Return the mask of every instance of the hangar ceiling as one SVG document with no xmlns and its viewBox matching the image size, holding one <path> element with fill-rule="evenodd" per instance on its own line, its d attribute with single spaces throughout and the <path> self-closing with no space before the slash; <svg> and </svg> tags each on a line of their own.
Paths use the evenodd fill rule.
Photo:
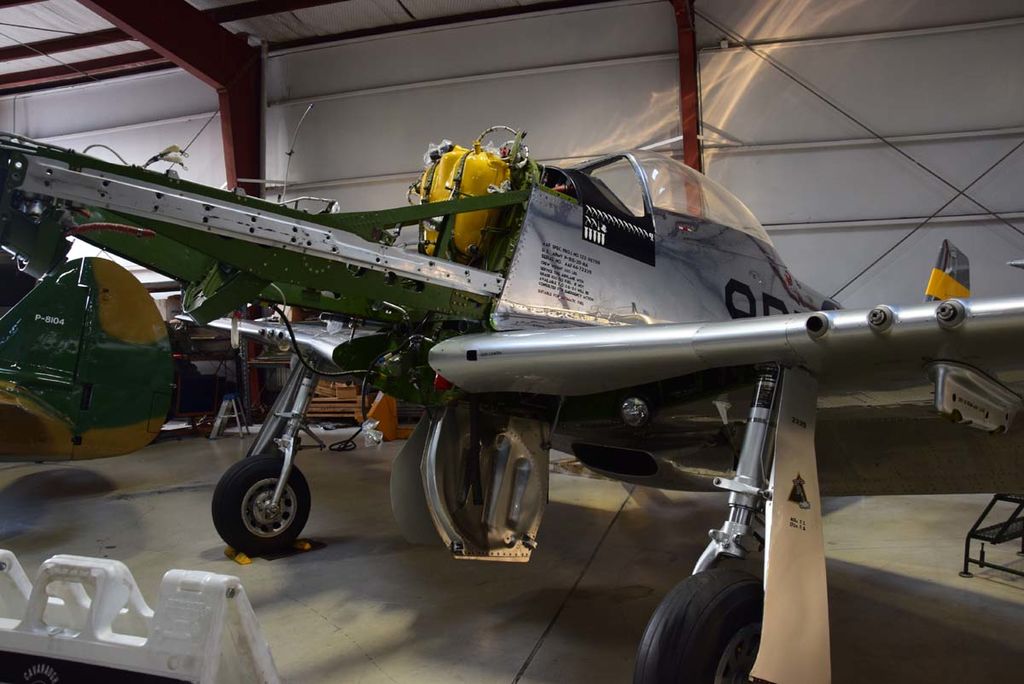
<svg viewBox="0 0 1024 684">
<path fill-rule="evenodd" d="M 73 0 L 0 0 L 0 92 L 15 92 L 170 68 L 170 62 Z M 391 31 L 518 14 L 538 9 L 600 4 L 602 0 L 358 0 L 188 0 L 192 4 L 232 32 L 252 35 L 275 49 L 300 46 Z"/>
</svg>

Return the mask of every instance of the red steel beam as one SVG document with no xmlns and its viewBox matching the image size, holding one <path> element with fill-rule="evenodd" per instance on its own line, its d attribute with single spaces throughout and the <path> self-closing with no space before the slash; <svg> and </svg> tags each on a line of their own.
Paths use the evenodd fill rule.
<svg viewBox="0 0 1024 684">
<path fill-rule="evenodd" d="M 331 4 L 340 4 L 350 0 L 250 0 L 252 1 L 211 8 L 205 11 L 209 16 L 219 23 L 224 23 L 316 7 Z"/>
<path fill-rule="evenodd" d="M 263 178 L 262 158 L 263 126 L 262 61 L 257 50 L 257 59 L 239 72 L 228 88 L 218 89 L 227 183 L 229 187 L 242 187 L 249 195 L 262 196 L 264 186 L 254 183 L 239 183 L 238 178 Z"/>
<path fill-rule="evenodd" d="M 132 36 L 118 28 L 107 29 L 0 48 L 0 62 L 62 52 L 132 40 Z M 254 0 L 254 1 L 203 10 L 204 13 L 218 23 L 254 18 L 295 10 L 337 3 L 339 0 Z M 0 8 L 22 4 L 26 4 L 26 0 L 0 0 Z M 44 0 L 28 0 L 32 2 L 40 2 Z"/>
<path fill-rule="evenodd" d="M 419 20 L 326 36 L 316 36 L 282 44 L 274 47 L 290 47 L 305 44 L 312 44 L 441 25 L 449 23 L 501 17 L 549 9 L 556 9 L 608 2 L 613 0 L 564 0 L 553 2 L 544 2 L 520 7 L 495 9 L 450 16 Z M 0 48 L 0 62 L 36 56 L 40 53 L 51 54 L 89 47 L 93 47 L 131 40 L 132 36 L 118 28 L 111 28 L 4 48 Z M 344 0 L 252 0 L 245 2 L 202 10 L 218 23 L 242 20 L 348 1 Z M 24 4 L 26 0 L 15 0 L 9 4 Z M 9 0 L 0 0 L 0 9 L 5 5 Z M 34 3 L 44 0 L 27 0 Z"/>
<path fill-rule="evenodd" d="M 702 154 L 699 136 L 700 132 L 698 68 L 699 69 L 693 9 L 694 0 L 672 0 L 676 19 L 678 43 L 679 68 L 680 108 L 684 156 L 684 161 L 688 166 L 699 171 L 703 170 Z"/>
<path fill-rule="evenodd" d="M 158 53 L 151 50 L 144 50 L 74 63 L 68 66 L 56 66 L 0 75 L 0 90 L 7 90 L 15 88 L 25 88 L 43 84 L 83 79 L 109 73 L 163 64 L 170 66 L 170 62 Z"/>
<path fill-rule="evenodd" d="M 326 35 L 312 36 L 271 44 L 271 49 L 286 49 L 372 36 L 383 35 L 404 31 L 443 26 L 457 23 L 509 17 L 550 10 L 557 10 L 609 3 L 617 0 L 550 0 L 546 2 L 536 2 L 531 4 L 487 9 L 452 15 L 434 17 Z"/>
<path fill-rule="evenodd" d="M 148 3 L 141 3 L 136 0 L 79 0 L 80 3 L 133 38 L 142 42 L 213 87 L 219 89 L 226 88 L 234 81 L 238 74 L 259 58 L 259 50 L 248 45 L 244 37 L 231 34 L 203 13 L 183 0 L 162 0 L 159 13 Z"/>
<path fill-rule="evenodd" d="M 24 44 L 17 44 L 4 47 L 0 47 L 0 62 L 36 57 L 41 54 L 45 55 L 105 45 L 131 39 L 120 30 L 113 28 L 105 30 L 72 35 Z"/>
<path fill-rule="evenodd" d="M 227 181 L 230 188 L 240 185 L 250 194 L 258 195 L 263 188 L 255 184 L 238 184 L 239 177 L 258 178 L 262 175 L 261 153 L 262 145 L 262 67 L 261 50 L 248 44 L 244 36 L 233 34 L 220 26 L 213 18 L 182 0 L 162 0 L 159 13 L 150 4 L 131 0 L 78 0 L 85 6 L 131 37 L 144 43 L 150 48 L 217 90 L 219 99 Z"/>
<path fill-rule="evenodd" d="M 7 61 L 37 56 L 41 53 L 46 54 L 51 54 L 90 47 L 94 47 L 132 40 L 130 36 L 116 28 L 69 35 L 58 38 L 8 46 L 0 49 L 0 61 Z"/>
</svg>

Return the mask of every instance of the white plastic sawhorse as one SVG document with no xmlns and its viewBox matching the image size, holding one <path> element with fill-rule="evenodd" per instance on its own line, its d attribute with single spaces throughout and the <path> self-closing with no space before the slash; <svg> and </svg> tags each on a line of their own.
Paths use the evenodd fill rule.
<svg viewBox="0 0 1024 684">
<path fill-rule="evenodd" d="M 268 647 L 240 581 L 236 577 L 199 571 L 172 570 L 164 574 L 155 611 L 148 607 L 127 567 L 119 561 L 58 554 L 43 563 L 32 584 L 12 552 L 0 549 L 0 682 L 100 682 L 230 684 L 237 682 L 275 684 L 280 681 Z"/>
</svg>

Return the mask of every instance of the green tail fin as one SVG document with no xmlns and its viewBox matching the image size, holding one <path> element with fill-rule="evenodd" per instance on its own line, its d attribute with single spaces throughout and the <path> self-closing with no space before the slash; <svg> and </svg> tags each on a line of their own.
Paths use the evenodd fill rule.
<svg viewBox="0 0 1024 684">
<path fill-rule="evenodd" d="M 173 374 L 167 330 L 149 294 L 131 274 L 112 261 L 95 257 L 68 262 L 43 277 L 38 286 L 0 319 L 0 433 L 4 438 L 0 446 L 0 458 L 34 460 L 102 457 L 128 453 L 148 444 L 159 431 L 169 409 Z"/>
</svg>

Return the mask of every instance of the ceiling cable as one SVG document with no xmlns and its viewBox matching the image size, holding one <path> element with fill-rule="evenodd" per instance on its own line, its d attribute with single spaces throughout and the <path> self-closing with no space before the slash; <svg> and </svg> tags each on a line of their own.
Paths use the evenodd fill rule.
<svg viewBox="0 0 1024 684">
<path fill-rule="evenodd" d="M 16 28 L 20 28 L 52 33 L 55 33 L 70 36 L 82 35 L 80 33 L 49 28 L 45 28 L 34 26 L 5 22 L 0 22 L 0 26 L 6 26 Z"/>
<path fill-rule="evenodd" d="M 188 150 L 196 141 L 209 125 L 220 113 L 219 109 L 210 116 L 199 130 L 182 150 L 182 155 L 186 154 Z"/>
<path fill-rule="evenodd" d="M 931 169 L 891 141 L 845 110 L 825 95 L 780 63 L 757 49 L 744 38 L 721 25 L 701 12 L 695 10 L 696 14 L 704 20 L 727 35 L 731 40 L 752 53 L 779 71 L 843 116 L 881 142 L 951 189 L 961 191 L 958 187 Z M 986 212 L 1001 220 L 1018 233 L 1024 234 L 1018 227 L 1002 218 L 995 212 L 968 195 L 964 193 L 964 197 Z"/>
<path fill-rule="evenodd" d="M 916 227 L 913 232 L 919 229 L 955 200 L 961 196 L 1016 232 L 1024 237 L 1024 232 L 1014 224 L 966 193 L 970 186 L 959 188 L 850 113 L 773 58 L 757 49 L 742 36 L 722 25 L 702 12 L 695 9 L 695 14 L 709 24 L 723 33 L 733 42 L 747 50 L 774 68 L 840 114 L 931 176 L 958 193 L 922 224 Z M 1016 147 L 984 172 L 983 177 L 1017 149 Z M 872 264 L 869 268 L 882 259 L 910 235 L 907 235 Z M 854 281 L 850 281 L 836 292 L 836 294 L 849 286 Z M 866 270 L 855 276 L 854 280 L 862 276 Z M 979 176 L 971 185 L 979 181 Z"/>
<path fill-rule="evenodd" d="M 100 81 L 95 76 L 81 70 L 69 63 L 64 62 L 50 54 L 42 51 L 35 47 L 31 44 L 20 41 L 5 33 L 0 32 L 1 36 L 25 48 L 66 68 L 94 81 Z"/>
<path fill-rule="evenodd" d="M 830 296 L 835 297 L 842 292 L 905 242 L 913 235 L 941 213 L 945 209 L 1005 160 L 1021 148 L 1024 144 L 1024 138 L 1015 146 L 989 167 L 969 184 L 916 226 L 878 257 L 864 268 Z"/>
<path fill-rule="evenodd" d="M 396 0 L 398 4 L 404 12 L 409 18 L 411 20 L 416 21 L 417 17 L 412 13 L 402 0 Z"/>
<path fill-rule="evenodd" d="M 283 182 L 277 197 L 278 204 L 282 203 L 282 199 L 287 190 L 291 162 L 293 157 L 298 136 L 304 122 L 316 103 L 310 102 L 301 116 L 294 130 L 289 149 L 286 153 L 286 165 Z"/>
</svg>

